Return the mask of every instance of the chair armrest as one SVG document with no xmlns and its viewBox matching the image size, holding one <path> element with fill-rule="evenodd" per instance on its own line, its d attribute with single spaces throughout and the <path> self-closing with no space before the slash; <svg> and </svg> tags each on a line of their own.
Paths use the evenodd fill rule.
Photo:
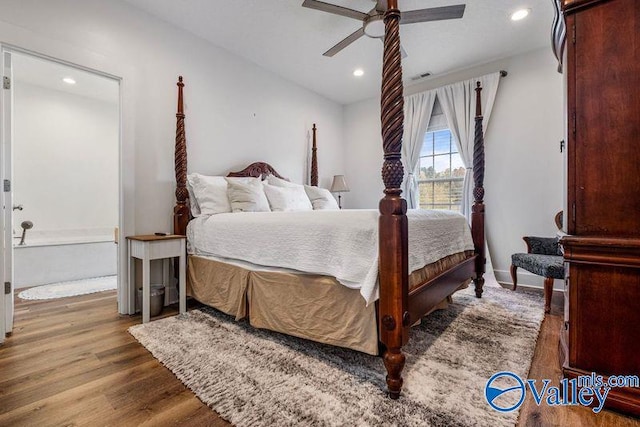
<svg viewBox="0 0 640 427">
<path fill-rule="evenodd" d="M 559 250 L 558 239 L 554 237 L 555 238 L 539 237 L 530 236 L 526 236 L 522 238 L 527 243 L 527 252 L 529 253 L 547 255 L 561 255 L 561 252 Z"/>
</svg>

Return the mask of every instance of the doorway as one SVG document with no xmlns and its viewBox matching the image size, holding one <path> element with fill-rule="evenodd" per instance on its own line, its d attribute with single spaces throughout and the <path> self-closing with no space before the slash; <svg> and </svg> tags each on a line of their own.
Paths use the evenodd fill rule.
<svg viewBox="0 0 640 427">
<path fill-rule="evenodd" d="M 120 80 L 113 77 L 22 51 L 3 49 L 4 74 L 3 109 L 3 122 L 4 236 L 4 281 L 10 283 L 5 292 L 5 332 L 12 331 L 14 293 L 29 298 L 46 297 L 49 289 L 56 295 L 70 296 L 117 288 L 118 266 L 117 230 L 120 224 Z"/>
</svg>

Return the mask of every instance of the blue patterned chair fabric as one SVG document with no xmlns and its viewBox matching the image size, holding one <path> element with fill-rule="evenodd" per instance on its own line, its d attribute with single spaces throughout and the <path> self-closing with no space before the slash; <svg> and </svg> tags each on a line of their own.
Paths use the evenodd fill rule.
<svg viewBox="0 0 640 427">
<path fill-rule="evenodd" d="M 564 262 L 562 253 L 557 238 L 552 238 L 525 236 L 523 238 L 527 245 L 528 253 L 517 253 L 512 255 L 511 275 L 513 280 L 513 291 L 517 286 L 517 268 L 522 268 L 534 274 L 545 277 L 544 285 L 545 303 L 545 313 L 549 313 L 553 288 L 553 279 L 564 279 Z"/>
<path fill-rule="evenodd" d="M 564 279 L 564 274 L 563 257 L 556 255 L 550 255 L 530 253 L 517 253 L 512 255 L 512 264 L 520 268 L 522 268 L 534 274 L 545 277 L 551 277 L 555 279 Z"/>
<path fill-rule="evenodd" d="M 536 237 L 526 236 L 522 238 L 526 242 L 528 249 L 528 253 L 535 254 L 550 255 L 554 255 L 563 256 L 562 252 L 558 243 L 558 238 Z"/>
</svg>

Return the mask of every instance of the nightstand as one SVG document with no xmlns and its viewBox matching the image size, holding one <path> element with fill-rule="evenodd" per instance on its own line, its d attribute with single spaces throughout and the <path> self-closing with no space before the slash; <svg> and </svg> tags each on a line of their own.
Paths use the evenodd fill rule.
<svg viewBox="0 0 640 427">
<path fill-rule="evenodd" d="M 152 235 L 127 236 L 129 254 L 128 269 L 130 288 L 129 300 L 130 314 L 135 314 L 135 278 L 134 257 L 142 260 L 142 296 L 141 307 L 143 324 L 149 322 L 150 318 L 150 261 L 157 259 L 163 259 L 165 263 L 163 270 L 168 271 L 168 260 L 175 257 L 179 257 L 179 313 L 186 313 L 186 237 L 181 235 L 168 235 L 164 236 Z"/>
</svg>

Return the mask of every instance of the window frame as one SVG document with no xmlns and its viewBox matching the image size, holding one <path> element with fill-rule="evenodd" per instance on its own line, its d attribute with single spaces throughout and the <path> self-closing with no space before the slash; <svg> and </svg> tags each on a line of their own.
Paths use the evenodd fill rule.
<svg viewBox="0 0 640 427">
<path fill-rule="evenodd" d="M 464 183 L 464 176 L 460 177 L 455 177 L 451 176 L 453 172 L 453 156 L 456 155 L 462 164 L 462 159 L 460 154 L 454 137 L 449 127 L 445 124 L 435 126 L 430 126 L 425 133 L 423 139 L 423 148 L 429 134 L 434 134 L 446 130 L 449 132 L 449 152 L 436 153 L 435 146 L 435 134 L 431 140 L 432 146 L 431 154 L 424 156 L 420 155 L 419 162 L 420 167 L 422 169 L 423 159 L 428 158 L 432 159 L 431 164 L 435 172 L 436 157 L 448 156 L 448 163 L 450 172 L 450 176 L 445 178 L 420 178 L 420 173 L 417 180 L 419 195 L 421 185 L 431 184 L 431 196 L 433 203 L 425 204 L 419 199 L 419 209 L 448 210 L 462 212 L 462 200 L 458 203 L 454 203 L 453 196 L 454 194 L 451 189 L 454 182 Z M 435 203 L 435 183 L 444 182 L 449 183 L 449 203 Z"/>
</svg>

